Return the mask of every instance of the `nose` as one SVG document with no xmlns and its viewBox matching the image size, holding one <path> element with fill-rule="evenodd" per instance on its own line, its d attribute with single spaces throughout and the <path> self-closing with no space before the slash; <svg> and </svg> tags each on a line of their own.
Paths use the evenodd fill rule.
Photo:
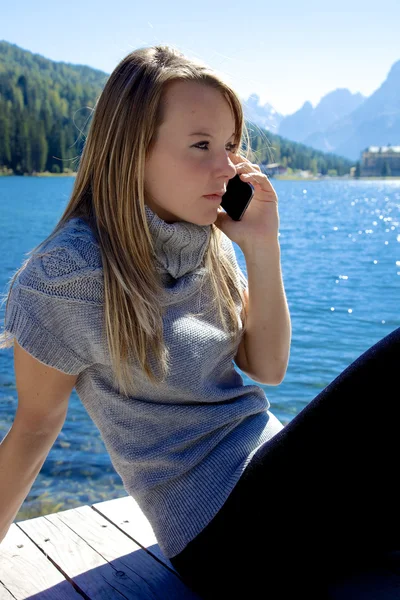
<svg viewBox="0 0 400 600">
<path fill-rule="evenodd" d="M 219 177 L 223 177 L 223 178 L 228 180 L 232 178 L 236 175 L 236 168 L 229 156 L 229 153 L 225 153 L 218 163 L 217 170 L 219 174 Z"/>
</svg>

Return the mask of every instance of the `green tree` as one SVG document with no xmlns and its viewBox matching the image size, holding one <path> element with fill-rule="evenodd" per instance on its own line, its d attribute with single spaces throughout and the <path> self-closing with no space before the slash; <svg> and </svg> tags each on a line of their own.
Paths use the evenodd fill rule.
<svg viewBox="0 0 400 600">
<path fill-rule="evenodd" d="M 317 161 L 314 157 L 310 162 L 309 170 L 310 170 L 313 175 L 317 175 L 318 172 Z"/>
<path fill-rule="evenodd" d="M 23 119 L 23 115 L 21 113 L 16 120 L 14 132 L 14 138 L 13 142 L 11 167 L 16 174 L 31 173 L 31 141 L 29 137 L 29 130 L 28 123 Z"/>
<path fill-rule="evenodd" d="M 0 163 L 10 167 L 11 161 L 11 148 L 9 130 L 9 122 L 4 115 L 0 113 Z"/>
<path fill-rule="evenodd" d="M 45 123 L 41 122 L 36 125 L 34 133 L 32 137 L 32 165 L 33 171 L 38 172 L 43 172 L 45 168 L 48 152 L 48 144 L 45 136 L 44 125 Z"/>
<path fill-rule="evenodd" d="M 328 173 L 327 162 L 323 157 L 322 157 L 318 159 L 318 168 L 319 172 L 323 175 L 325 175 Z"/>
</svg>

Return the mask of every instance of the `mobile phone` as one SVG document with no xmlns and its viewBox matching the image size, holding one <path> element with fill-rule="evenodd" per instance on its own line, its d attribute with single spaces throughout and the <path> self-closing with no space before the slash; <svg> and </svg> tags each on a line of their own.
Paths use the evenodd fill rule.
<svg viewBox="0 0 400 600">
<path fill-rule="evenodd" d="M 232 219 L 239 222 L 242 218 L 254 194 L 254 188 L 252 184 L 242 181 L 239 174 L 237 174 L 228 181 L 226 193 L 222 197 L 221 206 Z"/>
</svg>

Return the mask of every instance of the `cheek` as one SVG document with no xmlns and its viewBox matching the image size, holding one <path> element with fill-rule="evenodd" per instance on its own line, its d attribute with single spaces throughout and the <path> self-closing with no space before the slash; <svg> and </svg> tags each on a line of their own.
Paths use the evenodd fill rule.
<svg viewBox="0 0 400 600">
<path fill-rule="evenodd" d="M 199 186 L 199 183 L 203 182 L 209 170 L 205 160 L 200 160 L 198 156 L 188 155 L 181 156 L 174 160 L 170 160 L 166 175 L 166 180 L 172 183 L 173 185 L 184 186 L 186 190 L 195 189 Z"/>
<path fill-rule="evenodd" d="M 168 153 L 160 153 L 155 156 L 149 161 L 146 174 L 147 188 L 150 193 L 160 201 L 170 203 L 176 201 L 180 203 L 183 198 L 187 198 L 187 194 L 197 194 L 203 190 L 209 178 L 210 166 L 208 157 L 199 155 L 201 151 L 190 153 L 186 153 L 174 152 L 170 149 Z"/>
<path fill-rule="evenodd" d="M 174 180 L 176 172 L 174 162 L 170 157 L 156 156 L 147 162 L 145 173 L 145 181 L 147 189 L 153 194 L 158 195 L 160 191 L 168 185 Z"/>
<path fill-rule="evenodd" d="M 210 161 L 207 156 L 190 155 L 186 160 L 186 171 L 194 178 L 198 180 L 203 178 L 209 174 L 211 169 Z M 198 150 L 198 154 L 202 151 Z"/>
</svg>

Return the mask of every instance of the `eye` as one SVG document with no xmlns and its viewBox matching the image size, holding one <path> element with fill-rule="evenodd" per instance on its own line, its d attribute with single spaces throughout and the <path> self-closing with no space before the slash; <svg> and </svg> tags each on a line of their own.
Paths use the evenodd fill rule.
<svg viewBox="0 0 400 600">
<path fill-rule="evenodd" d="M 208 150 L 209 141 L 201 141 L 193 146 L 202 150 Z M 234 153 L 236 150 L 238 145 L 231 143 L 226 146 L 229 150 L 229 151 Z M 206 145 L 205 146 L 207 147 L 200 147 L 202 146 Z"/>
<path fill-rule="evenodd" d="M 209 142 L 207 141 L 202 141 L 204 142 L 200 142 L 194 145 L 194 147 L 198 148 L 202 150 L 208 150 L 208 148 Z M 204 145 L 206 145 L 206 147 L 200 147 Z"/>
</svg>

